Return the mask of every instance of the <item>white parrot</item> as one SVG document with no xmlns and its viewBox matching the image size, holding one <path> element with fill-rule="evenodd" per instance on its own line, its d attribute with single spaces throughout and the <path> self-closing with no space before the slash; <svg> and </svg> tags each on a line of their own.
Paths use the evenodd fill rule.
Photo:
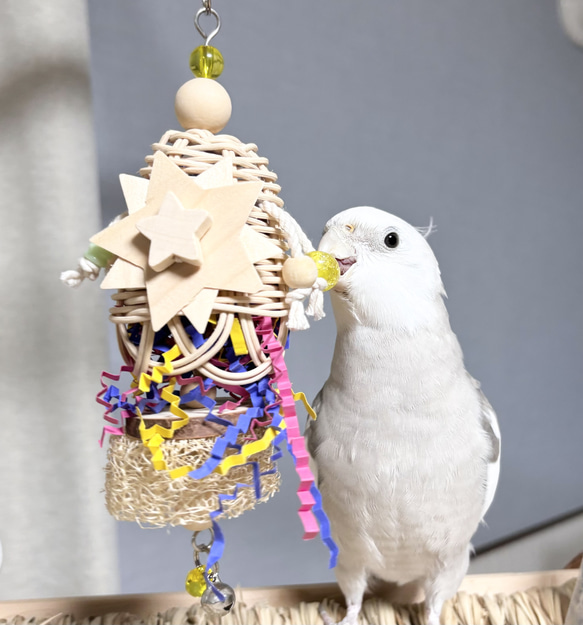
<svg viewBox="0 0 583 625">
<path fill-rule="evenodd" d="M 306 433 L 324 503 L 339 550 L 336 575 L 348 609 L 342 625 L 356 624 L 365 591 L 376 580 L 405 584 L 415 581 L 425 592 L 427 624 L 438 625 L 444 601 L 455 594 L 469 566 L 470 539 L 491 504 L 498 481 L 500 456 L 500 434 L 495 413 L 475 380 L 465 370 L 461 348 L 450 326 L 438 263 L 423 234 L 402 219 L 373 207 L 357 207 L 339 213 L 328 222 L 318 249 L 336 256 L 343 274 L 331 294 L 338 332 L 330 374 L 314 403 L 318 419 L 309 423 Z M 325 623 L 332 623 L 328 614 L 322 613 Z"/>
</svg>

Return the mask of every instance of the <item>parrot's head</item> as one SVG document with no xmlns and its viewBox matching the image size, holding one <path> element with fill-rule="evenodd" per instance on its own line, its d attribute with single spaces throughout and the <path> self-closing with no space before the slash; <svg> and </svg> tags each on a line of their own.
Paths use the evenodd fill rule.
<svg viewBox="0 0 583 625">
<path fill-rule="evenodd" d="M 432 250 L 421 231 L 394 215 L 372 207 L 356 207 L 340 212 L 327 222 L 318 250 L 332 254 L 340 264 L 341 276 L 333 292 L 334 311 L 339 326 L 354 323 L 411 330 L 427 324 L 444 309 L 442 299 L 445 294 L 437 261 Z"/>
</svg>

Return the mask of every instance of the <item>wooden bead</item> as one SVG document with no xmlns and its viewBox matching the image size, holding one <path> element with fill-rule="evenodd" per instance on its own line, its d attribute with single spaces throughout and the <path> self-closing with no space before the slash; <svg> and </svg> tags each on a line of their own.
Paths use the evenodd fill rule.
<svg viewBox="0 0 583 625">
<path fill-rule="evenodd" d="M 308 256 L 300 256 L 302 257 L 288 258 L 283 265 L 282 276 L 286 284 L 291 288 L 311 288 L 318 276 L 318 269 L 314 260 Z"/>
<path fill-rule="evenodd" d="M 180 395 L 185 395 L 200 385 L 193 383 L 191 384 L 187 384 L 182 386 L 180 390 Z M 203 404 L 195 400 L 182 404 L 183 407 L 194 408 L 206 408 Z M 212 386 L 206 394 L 206 396 L 213 400 L 216 400 L 217 388 Z"/>
<path fill-rule="evenodd" d="M 175 102 L 175 112 L 178 120 L 184 129 L 201 129 L 208 130 L 216 134 L 224 128 L 230 119 L 232 108 L 230 97 L 224 87 L 214 80 L 206 78 L 196 78 L 184 84 L 177 92 Z"/>
</svg>

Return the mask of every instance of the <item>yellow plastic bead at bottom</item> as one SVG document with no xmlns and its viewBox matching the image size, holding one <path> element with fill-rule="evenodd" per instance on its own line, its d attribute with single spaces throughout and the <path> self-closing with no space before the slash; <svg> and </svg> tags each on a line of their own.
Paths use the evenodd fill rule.
<svg viewBox="0 0 583 625">
<path fill-rule="evenodd" d="M 340 269 L 337 261 L 332 255 L 321 251 L 314 251 L 307 254 L 310 257 L 315 261 L 318 269 L 318 277 L 326 280 L 327 284 L 325 291 L 332 289 L 337 283 L 340 277 Z"/>
<path fill-rule="evenodd" d="M 201 565 L 193 569 L 188 573 L 185 584 L 186 591 L 193 597 L 201 597 L 206 589 L 207 585 L 204 576 L 204 566 Z"/>
</svg>

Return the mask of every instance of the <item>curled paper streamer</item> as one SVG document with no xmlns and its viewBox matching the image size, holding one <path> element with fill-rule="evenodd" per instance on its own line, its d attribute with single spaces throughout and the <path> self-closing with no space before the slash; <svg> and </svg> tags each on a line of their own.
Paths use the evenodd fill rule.
<svg viewBox="0 0 583 625">
<path fill-rule="evenodd" d="M 271 385 L 271 379 L 268 375 L 246 388 L 253 406 L 263 408 L 263 412 L 262 419 L 258 418 L 251 421 L 249 429 L 250 435 L 246 438 L 251 441 L 259 439 L 255 430 L 256 427 L 265 427 L 271 425 L 278 426 L 282 419 L 278 417 L 281 400 Z"/>
<path fill-rule="evenodd" d="M 168 470 L 169 475 L 172 479 L 176 479 L 185 475 L 193 469 L 190 465 L 186 465 L 169 471 L 165 460 L 163 451 L 161 446 L 164 440 L 173 438 L 174 432 L 183 427 L 189 422 L 188 415 L 183 419 L 172 422 L 171 427 L 166 428 L 158 424 L 154 425 L 147 429 L 139 411 L 140 424 L 139 429 L 141 438 L 144 445 L 149 450 L 152 455 L 152 463 L 156 471 L 163 471 Z"/>
<path fill-rule="evenodd" d="M 154 368 L 151 375 L 143 372 L 140 377 L 139 386 L 140 391 L 145 392 L 150 391 L 150 383 L 153 382 L 160 384 L 163 380 L 164 374 L 170 375 L 174 369 L 171 363 L 171 361 L 181 355 L 180 350 L 176 344 L 174 347 L 163 354 L 164 364 Z"/>
<path fill-rule="evenodd" d="M 122 366 L 119 373 L 116 375 L 103 371 L 100 377 L 100 383 L 102 388 L 98 393 L 96 397 L 96 402 L 105 407 L 104 419 L 108 422 L 114 424 L 115 427 L 105 425 L 99 443 L 102 446 L 106 434 L 119 435 L 123 435 L 123 426 L 126 419 L 134 415 L 129 409 L 131 405 L 127 401 L 128 397 L 139 391 L 136 387 L 124 392 L 120 395 L 118 388 L 112 385 L 107 385 L 104 381 L 105 378 L 111 381 L 119 382 L 122 374 L 126 372 L 131 372 L 132 368 L 128 366 Z M 121 418 L 117 419 L 111 416 L 111 412 L 119 408 L 121 411 Z M 119 401 L 115 405 L 111 403 L 110 399 L 116 399 Z"/>
<path fill-rule="evenodd" d="M 121 375 L 125 372 L 129 372 L 133 369 L 128 366 L 122 366 L 119 373 L 117 375 L 111 374 L 105 371 L 102 372 L 100 378 L 101 389 L 96 396 L 96 401 L 98 403 L 106 408 L 104 415 L 105 420 L 111 423 L 123 425 L 123 423 L 119 424 L 118 420 L 111 416 L 111 412 L 117 408 L 108 400 L 112 397 L 116 397 L 115 393 L 108 392 L 112 386 L 105 383 L 104 378 L 115 382 L 119 382 Z M 117 392 L 117 387 L 113 387 Z"/>
<path fill-rule="evenodd" d="M 236 443 L 239 434 L 247 431 L 253 418 L 258 418 L 261 413 L 261 408 L 250 407 L 238 417 L 236 424 L 229 424 L 224 434 L 216 439 L 210 456 L 202 466 L 190 472 L 189 476 L 194 479 L 202 479 L 214 471 L 219 465 L 223 459 L 226 449 L 230 447 L 241 451 L 241 446 Z"/>
<path fill-rule="evenodd" d="M 316 420 L 318 416 L 308 401 L 304 393 L 300 392 L 295 393 L 292 389 L 292 394 L 295 401 L 301 400 L 307 412 L 311 419 Z"/>
<path fill-rule="evenodd" d="M 176 380 L 170 380 L 168 386 L 163 388 L 161 392 L 161 398 L 170 404 L 170 412 L 180 418 L 171 424 L 170 428 L 166 428 L 158 424 L 146 428 L 141 412 L 138 411 L 140 422 L 139 428 L 141 439 L 152 455 L 152 463 L 156 471 L 169 470 L 162 449 L 163 440 L 173 438 L 175 432 L 189 423 L 189 416 L 179 407 L 180 397 L 173 394 Z M 172 361 L 182 354 L 177 345 L 163 354 L 164 364 L 153 368 L 151 376 L 143 372 L 140 377 L 139 388 L 142 392 L 150 391 L 152 383 L 160 384 L 163 380 L 164 374 L 169 375 L 173 370 Z M 189 465 L 168 471 L 172 480 L 184 476 L 193 468 Z"/>
<path fill-rule="evenodd" d="M 253 475 L 253 484 L 238 483 L 232 495 L 218 493 L 219 507 L 210 514 L 216 535 L 221 536 L 213 553 L 215 563 L 222 554 L 222 535 L 215 519 L 224 512 L 222 502 L 236 498 L 239 489 L 254 487 L 256 499 L 261 499 L 261 476 L 275 472 L 276 468 L 260 474 L 259 463 L 250 459 L 254 455 L 273 446 L 272 463 L 282 456 L 280 446 L 285 440 L 292 456 L 300 482 L 297 493 L 301 504 L 298 513 L 304 528 L 304 539 L 314 538 L 319 532 L 330 553 L 330 567 L 335 565 L 338 550 L 331 537 L 329 521 L 322 507 L 321 497 L 308 464 L 309 458 L 299 427 L 294 401 L 301 400 L 311 418 L 315 419 L 316 415 L 303 393 L 293 393 L 283 357 L 284 349 L 278 341 L 270 318 L 255 317 L 256 330 L 262 341 L 262 350 L 272 358 L 273 373 L 246 387 L 231 385 L 222 387 L 233 396 L 233 400 L 223 403 L 216 414 L 212 412 L 217 402 L 206 394 L 213 385 L 212 380 L 199 377 L 186 378 L 178 376 L 168 379 L 174 369 L 172 363 L 181 353 L 177 345 L 163 353 L 164 364 L 154 367 L 151 375 L 142 374 L 138 382 L 134 379 L 131 389 L 122 393 L 114 384 L 107 385 L 105 380 L 118 383 L 123 372 L 131 372 L 131 367 L 122 367 L 117 376 L 103 372 L 100 380 L 102 388 L 95 399 L 106 408 L 104 419 L 111 424 L 104 427 L 102 441 L 105 434 L 123 434 L 123 424 L 128 417 L 138 417 L 140 421 L 139 431 L 144 444 L 150 451 L 154 468 L 158 471 L 166 470 L 172 480 L 187 475 L 193 479 L 202 479 L 214 471 L 225 476 L 232 467 L 251 466 Z M 170 470 L 166 464 L 162 447 L 164 440 L 172 439 L 175 432 L 188 423 L 188 415 L 179 405 L 193 400 L 201 402 L 208 410 L 207 420 L 225 426 L 225 432 L 216 439 L 209 457 L 197 470 L 189 465 Z M 220 355 L 212 361 L 218 367 L 236 372 L 246 371 L 250 361 L 249 355 L 241 352 L 245 341 L 239 324 L 240 337 L 236 328 Z M 142 415 L 144 408 L 156 414 L 167 406 L 177 419 L 167 428 L 157 424 L 147 428 Z M 240 407 L 244 401 L 252 403 L 237 419 L 235 425 L 219 416 L 224 411 Z M 175 394 L 175 387 L 195 383 L 194 388 L 184 395 Z M 249 436 L 243 446 L 237 442 L 239 435 L 250 432 Z M 236 448 L 237 454 L 225 456 L 228 448 Z M 118 420 L 111 413 L 119 408 L 121 416 Z M 255 427 L 266 428 L 259 438 Z M 133 404 L 127 400 L 132 396 L 136 398 Z M 213 564 L 209 554 L 208 566 Z"/>
<path fill-rule="evenodd" d="M 314 482 L 311 488 L 311 493 L 315 501 L 313 509 L 313 513 L 319 522 L 321 538 L 324 543 L 328 548 L 330 555 L 329 568 L 334 568 L 336 565 L 339 551 L 338 547 L 332 537 L 331 532 L 331 528 L 329 520 L 323 508 L 321 494 Z"/>
<path fill-rule="evenodd" d="M 222 460 L 215 470 L 215 472 L 225 475 L 233 467 L 242 465 L 247 463 L 247 459 L 251 456 L 269 448 L 278 433 L 278 429 L 270 427 L 265 432 L 262 438 L 242 446 L 241 451 L 237 454 L 228 456 Z M 279 427 L 285 429 L 285 422 Z"/>
<path fill-rule="evenodd" d="M 299 427 L 291 385 L 283 357 L 284 348 L 280 344 L 274 334 L 271 319 L 267 317 L 258 317 L 257 331 L 263 338 L 262 348 L 271 358 L 274 370 L 274 380 L 281 398 L 281 407 L 287 428 L 287 434 L 288 448 L 292 456 L 300 482 L 297 493 L 300 503 L 298 513 L 304 528 L 304 540 L 313 539 L 319 532 L 318 524 L 311 510 L 316 503 L 311 491 L 313 485 L 315 486 L 314 477 L 309 467 L 309 456 Z"/>
<path fill-rule="evenodd" d="M 205 569 L 205 579 L 208 585 L 212 587 L 213 591 L 221 602 L 224 598 L 222 594 L 213 584 L 206 574 L 223 555 L 224 547 L 224 538 L 221 530 L 216 520 L 216 518 L 224 512 L 223 504 L 225 501 L 236 500 L 240 489 L 254 486 L 256 499 L 260 499 L 261 495 L 261 477 L 275 472 L 276 468 L 262 473 L 259 472 L 259 464 L 256 462 L 252 462 L 253 470 L 253 484 L 237 483 L 231 496 L 223 493 L 218 495 L 219 504 L 218 508 L 210 514 L 210 518 L 213 524 L 214 537 L 214 541 L 210 551 Z M 282 452 L 278 449 L 279 457 Z M 281 437 L 285 433 L 280 433 Z"/>
<path fill-rule="evenodd" d="M 213 518 L 212 522 L 212 526 L 214 537 L 208 556 L 206 564 L 204 568 L 204 576 L 207 586 L 210 586 L 217 597 L 219 601 L 224 601 L 224 596 L 211 581 L 208 575 L 208 571 L 219 561 L 223 554 L 224 550 L 224 537 L 218 524 Z"/>
</svg>

